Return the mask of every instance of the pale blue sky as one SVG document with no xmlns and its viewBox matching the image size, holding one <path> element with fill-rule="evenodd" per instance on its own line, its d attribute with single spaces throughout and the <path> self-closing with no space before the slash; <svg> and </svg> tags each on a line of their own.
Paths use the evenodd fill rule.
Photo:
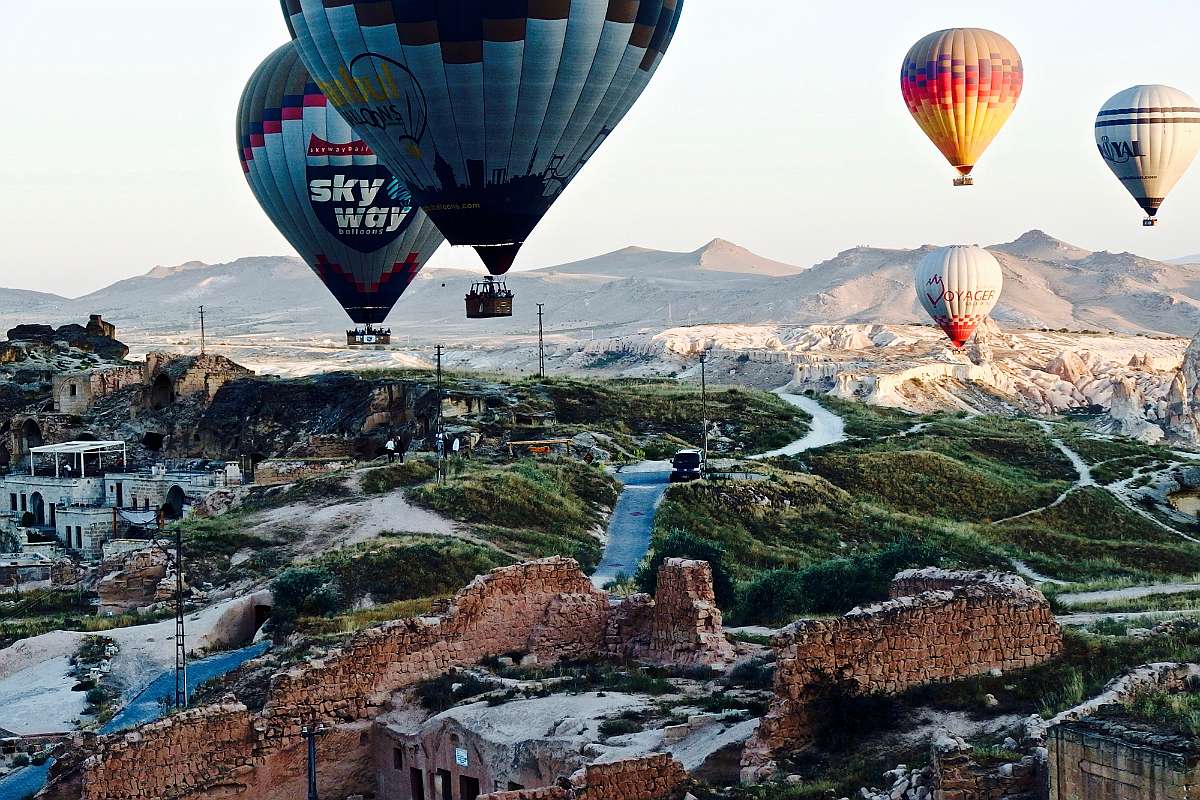
<svg viewBox="0 0 1200 800">
<path fill-rule="evenodd" d="M 1182 181 L 1163 209 L 1159 229 L 1143 230 L 1140 212 L 1094 152 L 1091 125 L 1099 106 L 1116 91 L 1136 83 L 1168 83 L 1200 97 L 1200 5 L 1193 0 L 1063 2 L 1047 0 L 816 3 L 805 0 L 689 0 L 676 43 L 644 99 L 536 231 L 517 265 L 531 268 L 586 257 L 631 244 L 688 251 L 719 235 L 780 261 L 809 265 L 857 244 L 909 247 L 927 243 L 994 243 L 1036 227 L 1083 246 L 1171 258 L 1200 251 L 1200 164 Z M 79 294 L 159 265 L 292 252 L 257 207 L 241 176 L 232 139 L 235 106 L 249 72 L 287 36 L 276 0 L 24 0 L 5 4 L 0 36 L 0 72 L 7 86 L 5 119 L 0 126 L 0 238 L 4 245 L 0 285 Z M 952 189 L 950 169 L 911 121 L 898 94 L 898 69 L 907 47 L 930 30 L 958 25 L 990 27 L 1006 35 L 1023 54 L 1027 83 L 1017 113 L 977 168 L 975 189 Z M 443 247 L 435 265 L 478 264 L 473 252 Z"/>
</svg>

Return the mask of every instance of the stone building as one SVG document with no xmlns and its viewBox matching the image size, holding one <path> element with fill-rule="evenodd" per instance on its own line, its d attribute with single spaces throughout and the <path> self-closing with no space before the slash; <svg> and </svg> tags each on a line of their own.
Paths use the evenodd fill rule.
<svg viewBox="0 0 1200 800">
<path fill-rule="evenodd" d="M 189 506 L 226 484 L 226 472 L 169 471 L 159 465 L 143 472 L 113 469 L 121 460 L 121 442 L 72 442 L 42 447 L 37 457 L 56 460 L 54 468 L 37 462 L 34 469 L 0 476 L 0 530 L 21 541 L 24 550 L 45 550 L 34 545 L 50 542 L 87 560 L 98 560 L 104 556 L 105 545 L 126 535 L 131 525 L 120 516 L 119 510 L 161 510 L 166 519 L 180 518 Z"/>
<path fill-rule="evenodd" d="M 1200 744 L 1195 739 L 1169 735 L 1148 726 L 1094 716 L 1053 726 L 1048 734 L 1050 800 L 1183 800 L 1200 796 Z"/>
<path fill-rule="evenodd" d="M 148 408 L 158 410 L 171 406 L 177 401 L 186 399 L 204 403 L 211 402 L 219 389 L 227 383 L 242 378 L 252 377 L 254 372 L 221 355 L 209 354 L 186 356 L 155 352 L 147 355 L 143 372 L 144 402 Z"/>
<path fill-rule="evenodd" d="M 522 706 L 512 706 L 517 719 L 505 737 L 480 733 L 466 711 L 457 711 L 422 727 L 389 717 L 396 694 L 452 670 L 471 667 L 486 658 L 522 651 L 546 666 L 564 660 L 627 657 L 630 652 L 645 652 L 661 664 L 686 641 L 701 649 L 678 665 L 725 664 L 730 653 L 707 638 L 710 623 L 720 630 L 719 611 L 708 607 L 712 582 L 707 564 L 673 559 L 665 562 L 659 576 L 661 612 L 654 614 L 655 603 L 642 596 L 635 601 L 650 614 L 617 614 L 621 604 L 594 586 L 572 559 L 552 558 L 491 570 L 460 591 L 441 615 L 397 620 L 356 634 L 339 649 L 274 675 L 260 710 L 252 711 L 231 697 L 221 704 L 195 709 L 124 734 L 77 739 L 62 751 L 47 798 L 111 800 L 213 797 L 213 789 L 225 800 L 287 800 L 304 795 L 305 781 L 303 726 L 321 724 L 327 733 L 317 739 L 319 791 L 326 796 L 374 793 L 383 785 L 386 797 L 426 800 L 464 800 L 526 781 L 545 797 L 603 800 L 665 800 L 683 778 L 682 768 L 668 755 L 617 763 L 599 763 L 586 751 L 532 759 L 518 760 L 516 769 L 497 769 L 506 739 L 555 738 L 540 730 L 528 737 L 521 733 Z M 571 780 L 571 795 L 553 788 L 559 777 Z M 695 599 L 670 597 L 671 592 L 699 590 Z M 617 630 L 633 636 L 635 642 L 616 641 Z M 587 767 L 573 775 L 581 754 Z M 697 739 L 712 739 L 712 732 L 697 731 Z M 518 789 L 514 800 L 534 797 Z M 558 738 L 572 739 L 565 727 Z"/>
<path fill-rule="evenodd" d="M 55 411 L 65 414 L 82 415 L 92 408 L 97 399 L 110 395 L 125 388 L 143 384 L 143 366 L 110 366 L 90 371 L 72 372 L 56 375 L 52 378 L 52 389 Z"/>
</svg>

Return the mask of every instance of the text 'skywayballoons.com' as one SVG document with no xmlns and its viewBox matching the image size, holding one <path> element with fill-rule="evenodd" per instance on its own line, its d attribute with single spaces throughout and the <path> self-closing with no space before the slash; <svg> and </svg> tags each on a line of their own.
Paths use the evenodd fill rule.
<svg viewBox="0 0 1200 800">
<path fill-rule="evenodd" d="M 404 178 L 418 203 L 453 244 L 475 246 L 492 275 L 504 275 L 535 226 L 642 94 L 668 48 L 682 12 L 683 0 L 545 0 L 538 2 L 459 0 L 339 0 L 281 0 L 300 55 L 323 91 L 381 158 Z"/>
<path fill-rule="evenodd" d="M 415 207 L 407 186 L 386 168 L 329 103 L 311 79 L 290 42 L 272 53 L 254 73 L 243 93 L 237 121 L 238 150 L 249 185 L 267 215 L 311 267 L 356 324 L 381 323 L 444 238 L 425 214 Z"/>
</svg>

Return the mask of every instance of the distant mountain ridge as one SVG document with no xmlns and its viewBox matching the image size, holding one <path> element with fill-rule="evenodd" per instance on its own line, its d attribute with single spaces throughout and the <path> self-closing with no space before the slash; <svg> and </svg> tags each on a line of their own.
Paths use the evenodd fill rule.
<svg viewBox="0 0 1200 800">
<path fill-rule="evenodd" d="M 475 274 L 465 270 L 428 270 L 419 275 L 388 320 L 396 332 L 424 342 L 443 337 L 484 340 L 536 331 L 536 303 L 546 304 L 548 331 L 574 335 L 605 336 L 697 323 L 796 324 L 858 322 L 899 323 L 926 321 L 911 286 L 912 270 L 931 245 L 911 250 L 855 247 L 808 269 L 766 258 L 728 241 L 717 239 L 692 252 L 674 252 L 634 247 L 567 264 L 510 274 L 507 284 L 517 293 L 515 318 L 473 323 L 464 320 L 462 296 Z M 334 337 L 349 324 L 341 310 L 299 258 L 278 256 L 245 258 L 218 266 L 194 262 L 158 268 L 76 299 L 19 290 L 0 290 L 0 321 L 64 323 L 102 312 L 125 332 L 191 334 L 199 304 L 205 305 L 214 336 Z M 1004 267 L 1007 288 L 994 316 L 1001 325 L 1037 328 L 1095 329 L 1189 336 L 1200 330 L 1200 264 L 1162 262 L 1127 253 L 1091 252 L 1034 230 L 1013 241 L 989 247 Z"/>
</svg>

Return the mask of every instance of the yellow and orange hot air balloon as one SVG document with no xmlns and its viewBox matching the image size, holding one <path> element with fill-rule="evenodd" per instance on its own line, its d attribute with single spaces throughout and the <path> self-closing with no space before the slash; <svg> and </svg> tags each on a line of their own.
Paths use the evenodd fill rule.
<svg viewBox="0 0 1200 800">
<path fill-rule="evenodd" d="M 954 28 L 931 33 L 915 43 L 906 56 L 901 71 L 901 89 L 910 112 L 921 128 L 961 175 L 954 181 L 956 186 L 973 184 L 970 174 L 976 163 L 1014 111 L 1023 86 L 1023 69 L 1019 53 L 1005 37 L 988 30 L 976 28 Z"/>
</svg>

